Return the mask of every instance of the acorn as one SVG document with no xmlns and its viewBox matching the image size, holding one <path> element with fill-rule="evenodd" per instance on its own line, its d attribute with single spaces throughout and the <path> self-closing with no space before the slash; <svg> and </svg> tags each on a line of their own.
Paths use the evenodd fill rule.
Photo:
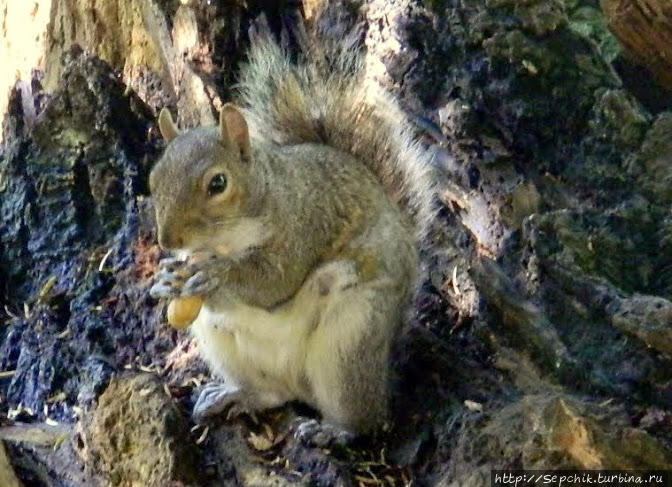
<svg viewBox="0 0 672 487">
<path fill-rule="evenodd" d="M 188 297 L 181 297 L 175 298 L 169 303 L 167 311 L 167 319 L 169 324 L 176 329 L 184 329 L 191 325 L 198 315 L 204 300 L 198 296 L 190 296 Z"/>
</svg>

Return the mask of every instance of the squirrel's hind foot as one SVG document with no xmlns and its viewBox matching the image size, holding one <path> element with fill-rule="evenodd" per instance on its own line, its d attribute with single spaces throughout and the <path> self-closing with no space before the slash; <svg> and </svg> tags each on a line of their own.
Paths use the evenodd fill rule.
<svg viewBox="0 0 672 487">
<path fill-rule="evenodd" d="M 227 420 L 247 411 L 242 405 L 244 397 L 239 387 L 227 384 L 212 382 L 205 385 L 201 391 L 193 410 L 192 415 L 193 419 L 198 423 L 204 422 L 205 420 L 221 413 L 228 408 Z"/>
<path fill-rule="evenodd" d="M 212 417 L 227 411 L 226 420 L 245 414 L 254 418 L 255 412 L 280 406 L 289 400 L 282 395 L 270 392 L 256 394 L 234 384 L 212 382 L 205 385 L 201 391 L 193 410 L 192 417 L 197 422 L 203 422 Z"/>
<path fill-rule="evenodd" d="M 306 446 L 319 448 L 342 447 L 346 447 L 352 444 L 355 439 L 355 435 L 343 429 L 328 423 L 318 421 L 315 419 L 309 419 L 304 417 L 300 417 L 295 420 L 293 425 L 294 437 Z"/>
</svg>

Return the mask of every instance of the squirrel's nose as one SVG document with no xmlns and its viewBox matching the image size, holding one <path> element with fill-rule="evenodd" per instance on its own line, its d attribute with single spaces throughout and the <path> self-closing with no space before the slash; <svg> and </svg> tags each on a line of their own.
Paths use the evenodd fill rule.
<svg viewBox="0 0 672 487">
<path fill-rule="evenodd" d="M 180 235 L 176 235 L 172 232 L 163 230 L 159 230 L 158 238 L 160 247 L 165 250 L 180 249 L 184 247 L 184 240 Z"/>
</svg>

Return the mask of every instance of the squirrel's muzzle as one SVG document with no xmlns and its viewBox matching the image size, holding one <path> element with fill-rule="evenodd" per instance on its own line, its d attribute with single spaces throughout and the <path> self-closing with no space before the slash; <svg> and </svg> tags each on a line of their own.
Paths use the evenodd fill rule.
<svg viewBox="0 0 672 487">
<path fill-rule="evenodd" d="M 180 249 L 184 247 L 184 239 L 180 236 L 178 232 L 173 231 L 169 228 L 163 228 L 159 225 L 158 234 L 158 239 L 160 247 L 165 250 L 173 250 Z"/>
</svg>

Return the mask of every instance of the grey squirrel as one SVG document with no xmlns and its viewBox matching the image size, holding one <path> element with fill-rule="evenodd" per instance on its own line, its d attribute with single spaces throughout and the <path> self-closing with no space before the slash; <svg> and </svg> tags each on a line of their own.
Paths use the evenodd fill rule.
<svg viewBox="0 0 672 487">
<path fill-rule="evenodd" d="M 354 434 L 373 431 L 388 418 L 391 346 L 410 308 L 419 273 L 418 242 L 426 233 L 433 211 L 434 190 L 429 153 L 414 139 L 413 130 L 392 96 L 364 79 L 364 55 L 357 50 L 335 44 L 303 51 L 297 62 L 267 34 L 254 37 L 247 64 L 241 70 L 236 103 L 223 105 L 218 127 L 199 127 L 180 133 L 166 109 L 159 114 L 159 127 L 169 145 L 149 176 L 161 247 L 182 258 L 163 260 L 151 295 L 158 297 L 200 296 L 204 302 L 190 329 L 205 360 L 222 382 L 204 388 L 193 412 L 199 418 L 230 408 L 252 411 L 278 406 L 296 399 L 318 409 L 327 423 Z"/>
</svg>

